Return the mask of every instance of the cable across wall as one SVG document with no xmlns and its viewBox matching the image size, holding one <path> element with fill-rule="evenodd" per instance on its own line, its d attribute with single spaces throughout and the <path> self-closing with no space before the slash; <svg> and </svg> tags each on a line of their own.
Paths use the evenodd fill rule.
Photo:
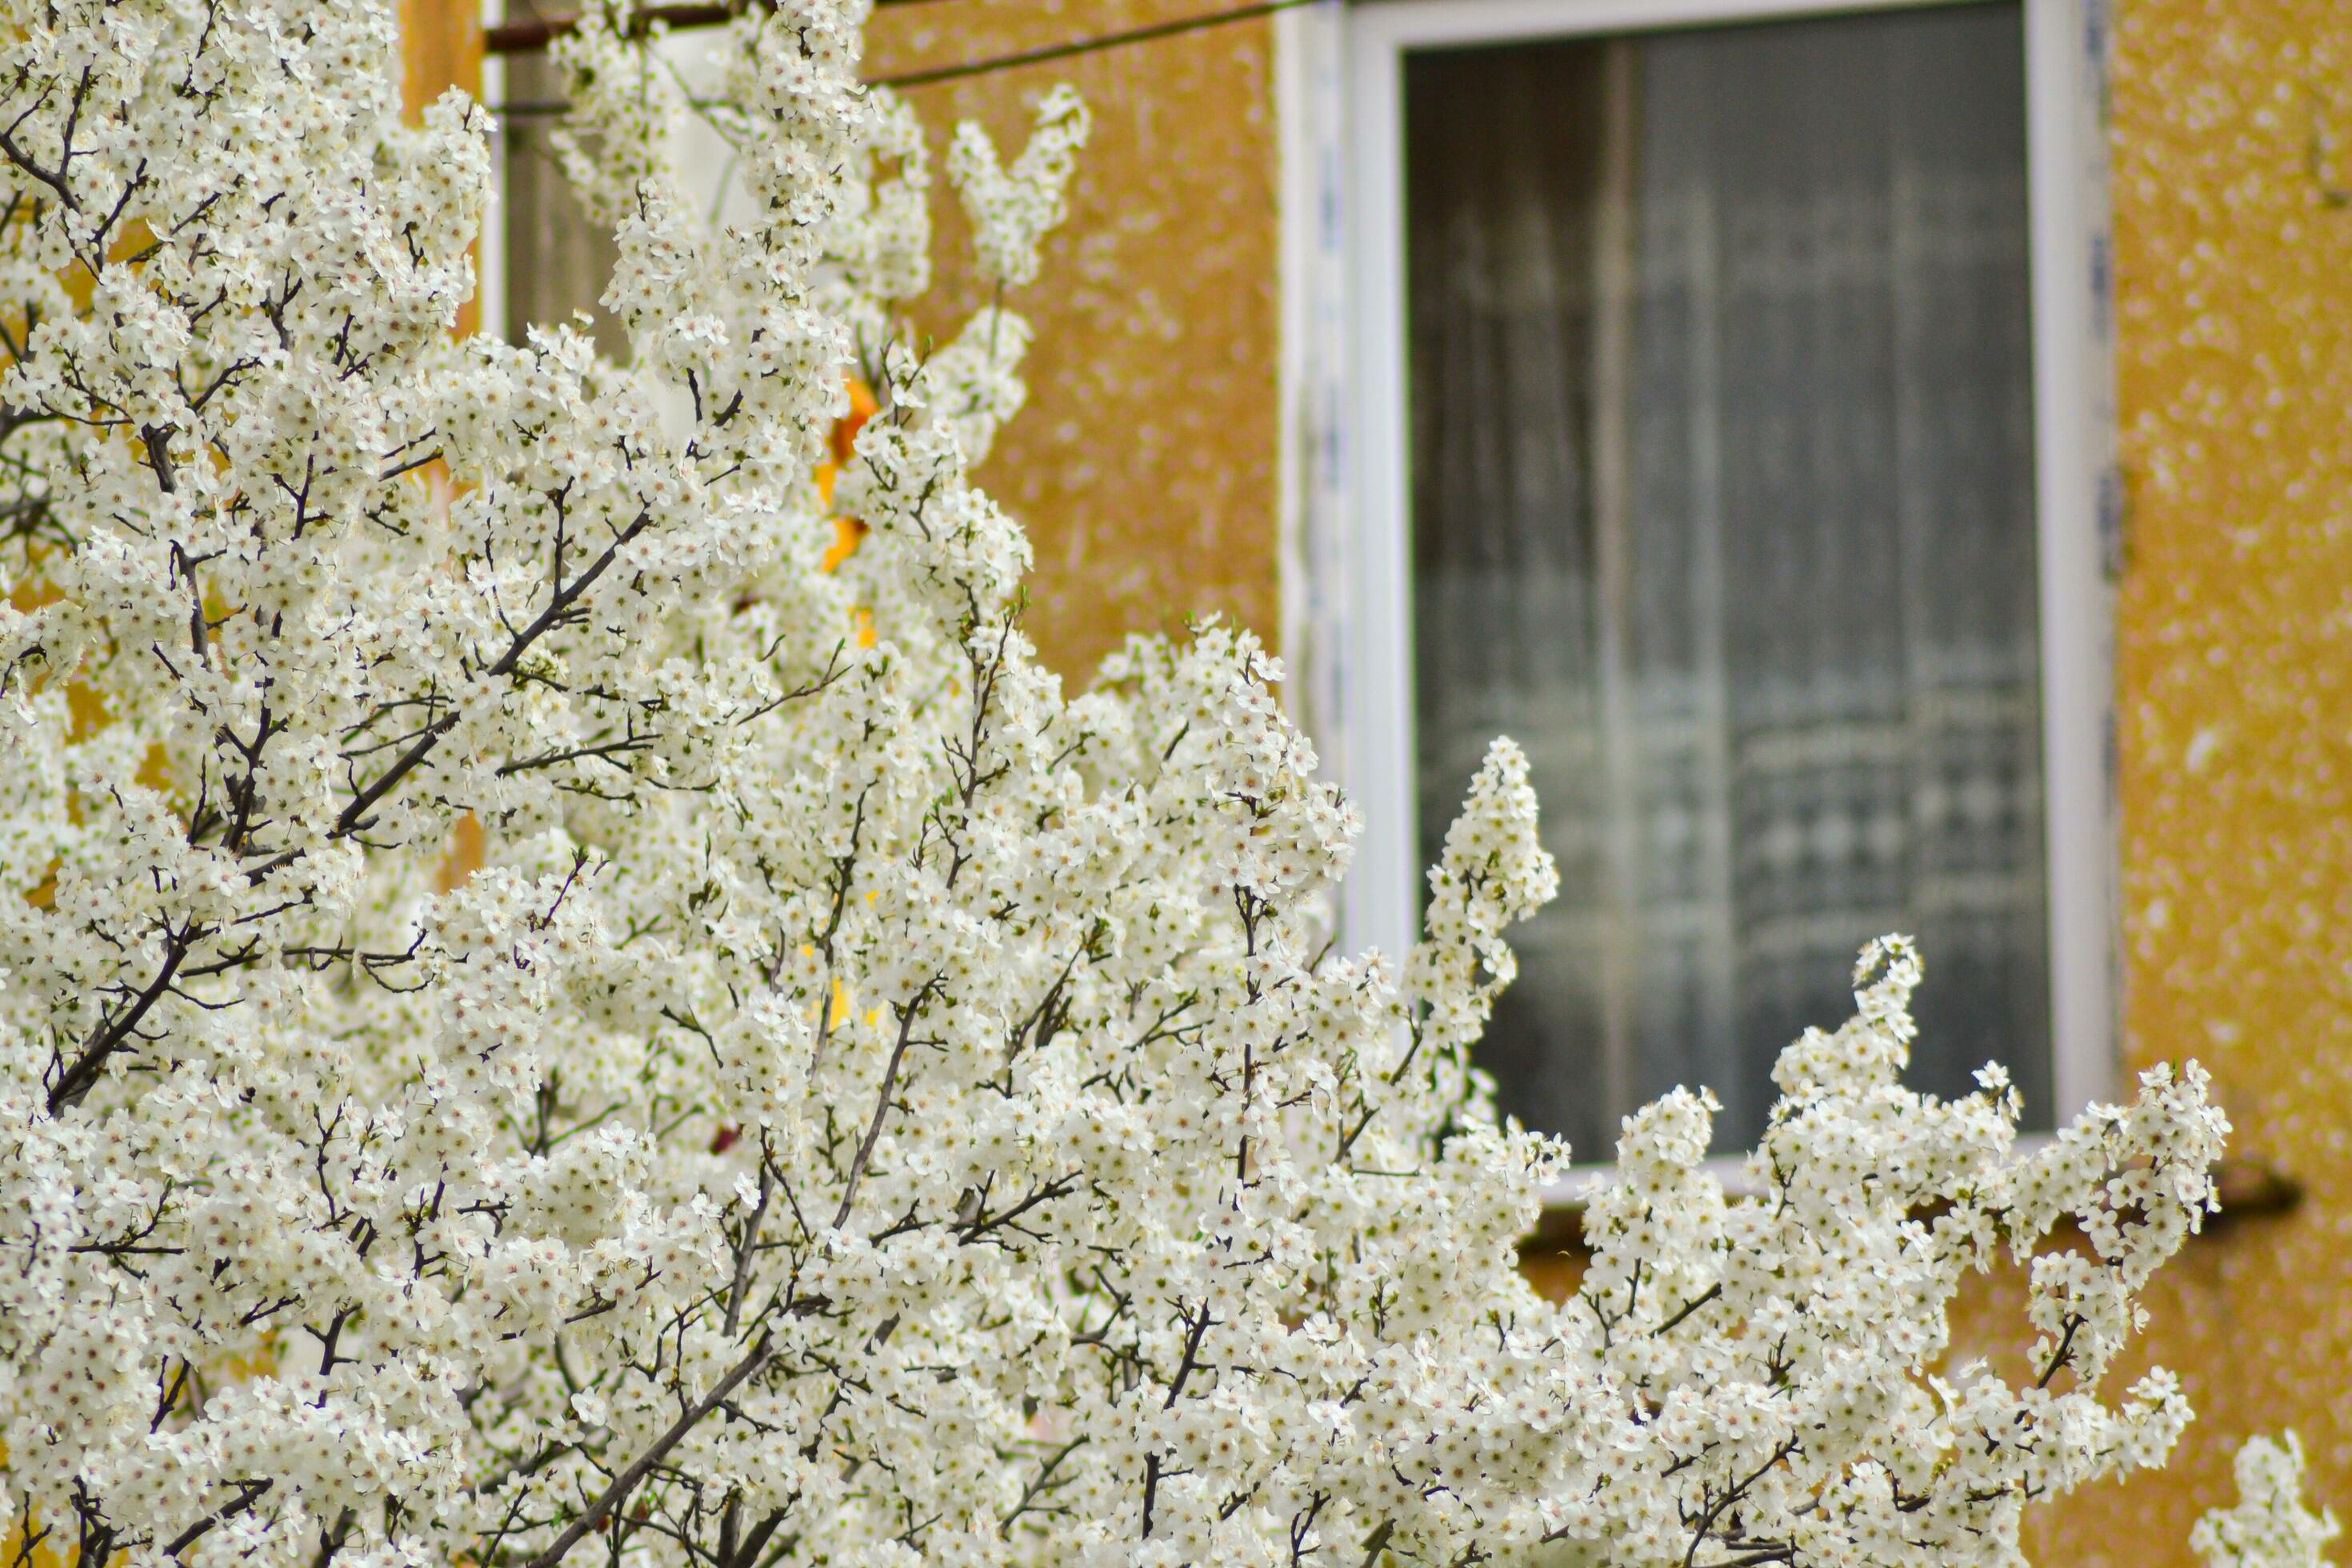
<svg viewBox="0 0 2352 1568">
<path fill-rule="evenodd" d="M 1258 17 L 1309 4 L 1336 4 L 1338 0 L 1255 0 L 1252 4 L 1083 37 L 1023 50 L 869 79 L 869 85 L 910 88 L 992 73 L 1164 38 Z M 507 21 L 484 29 L 484 52 L 500 56 L 541 51 L 557 37 L 577 27 L 582 18 L 577 13 Z M 742 4 L 670 4 L 646 6 L 631 15 L 631 33 L 640 36 L 658 26 L 675 30 L 725 25 L 746 10 Z M 498 106 L 505 114 L 548 114 L 563 112 L 562 103 L 518 103 Z M 877 5 L 886 7 L 943 3 L 940 0 L 877 0 Z"/>
</svg>

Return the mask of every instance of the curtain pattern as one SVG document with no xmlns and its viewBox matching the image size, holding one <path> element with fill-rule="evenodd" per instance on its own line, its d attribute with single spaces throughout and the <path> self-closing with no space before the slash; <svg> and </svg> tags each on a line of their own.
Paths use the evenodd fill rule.
<svg viewBox="0 0 2352 1568">
<path fill-rule="evenodd" d="M 1414 56 L 1406 75 L 1415 668 L 1422 852 L 1432 859 L 1488 737 L 1510 732 L 1530 753 L 1564 892 L 1518 939 L 1523 970 L 1479 1049 L 1508 1110 L 1604 1159 L 1623 1112 L 1678 1083 L 1710 1086 L 1725 1104 L 1717 1146 L 1746 1147 L 1761 1129 L 1777 1049 L 1806 1026 L 1843 1021 L 1857 947 L 1888 930 L 1916 934 L 1927 958 L 1914 1082 L 1961 1093 L 1985 1060 L 2006 1062 L 2046 1126 L 2049 1044 L 2039 727 L 2021 21 L 2015 4 Z"/>
</svg>

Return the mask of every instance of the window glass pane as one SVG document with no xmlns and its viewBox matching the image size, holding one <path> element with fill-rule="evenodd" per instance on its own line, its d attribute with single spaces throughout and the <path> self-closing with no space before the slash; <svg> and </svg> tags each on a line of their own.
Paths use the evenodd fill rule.
<svg viewBox="0 0 2352 1568">
<path fill-rule="evenodd" d="M 2009 3 L 1412 56 L 1406 70 L 1414 625 L 1423 855 L 1433 858 L 1486 740 L 1507 731 L 1529 751 L 1564 888 L 1558 904 L 1516 936 L 1524 967 L 1479 1052 L 1509 1110 L 1605 1159 L 1623 1112 L 1678 1083 L 1709 1085 L 1724 1101 L 1717 1147 L 1747 1147 L 1763 1125 L 1774 1056 L 1805 1026 L 1845 1020 L 1855 950 L 1889 930 L 1919 937 L 1927 961 L 1913 1082 L 1958 1094 L 1985 1060 L 2005 1061 L 2026 1090 L 2030 1123 L 2048 1126 L 2049 1025 L 2040 763 L 2021 14 Z"/>
</svg>

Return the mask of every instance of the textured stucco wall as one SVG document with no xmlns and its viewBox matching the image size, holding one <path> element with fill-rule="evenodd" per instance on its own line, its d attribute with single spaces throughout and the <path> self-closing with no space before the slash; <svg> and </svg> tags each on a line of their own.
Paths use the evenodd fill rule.
<svg viewBox="0 0 2352 1568">
<path fill-rule="evenodd" d="M 2118 0 L 2113 97 L 2121 426 L 2130 508 L 2128 553 L 2117 627 L 2128 1055 L 2134 1065 L 2194 1055 L 2209 1065 L 2238 1129 L 2233 1144 L 2303 1182 L 2308 1196 L 2290 1216 L 2246 1221 L 2198 1244 L 2155 1304 L 2152 1353 L 2185 1373 L 2200 1415 L 2172 1472 L 2053 1510 L 2035 1560 L 2056 1564 L 2186 1563 L 2185 1534 L 2197 1511 L 2231 1495 L 2226 1458 L 2248 1430 L 2299 1429 L 2327 1500 L 2352 1516 L 2352 6 L 2340 0 Z"/>
<path fill-rule="evenodd" d="M 1032 106 L 1054 84 L 1068 81 L 1087 97 L 1095 129 L 1074 186 L 1069 223 L 1050 241 L 1039 282 L 1010 302 L 1038 331 L 1025 374 L 1032 397 L 980 475 L 1028 529 L 1036 554 L 1029 628 L 1049 663 L 1076 683 L 1130 630 L 1181 630 L 1188 616 L 1221 611 L 1280 646 L 1277 552 L 1278 177 L 1271 23 L 1262 18 L 911 91 L 941 159 L 955 120 L 977 118 L 1009 155 L 1019 148 Z M 982 58 L 1212 11 L 1219 0 L 945 0 L 882 10 L 869 31 L 869 75 Z M 942 178 L 934 195 L 942 267 L 927 321 L 945 332 L 977 301 L 960 212 Z"/>
</svg>

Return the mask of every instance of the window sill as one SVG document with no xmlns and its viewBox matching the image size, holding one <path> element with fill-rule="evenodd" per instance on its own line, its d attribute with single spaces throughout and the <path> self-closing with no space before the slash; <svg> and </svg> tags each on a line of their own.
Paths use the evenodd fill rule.
<svg viewBox="0 0 2352 1568">
<path fill-rule="evenodd" d="M 2281 1168 L 2258 1157 L 2229 1155 L 2218 1162 L 2214 1169 L 2221 1211 L 2209 1219 L 2201 1234 L 2209 1237 L 2232 1227 L 2237 1221 L 2286 1215 L 2299 1205 L 2305 1192 L 2302 1183 Z M 1590 1255 L 1582 1227 L 1589 1184 L 1596 1178 L 1605 1182 L 1612 1173 L 1612 1166 L 1576 1166 L 1569 1177 L 1547 1189 L 1545 1206 L 1535 1230 L 1519 1244 L 1522 1260 L 1562 1254 L 1581 1258 Z M 1701 1168 L 1719 1181 L 1728 1196 L 1753 1196 L 1762 1190 L 1747 1177 L 1743 1159 L 1727 1157 L 1706 1161 Z M 2019 1152 L 2030 1152 L 2049 1142 L 2045 1135 L 2018 1139 Z"/>
</svg>

